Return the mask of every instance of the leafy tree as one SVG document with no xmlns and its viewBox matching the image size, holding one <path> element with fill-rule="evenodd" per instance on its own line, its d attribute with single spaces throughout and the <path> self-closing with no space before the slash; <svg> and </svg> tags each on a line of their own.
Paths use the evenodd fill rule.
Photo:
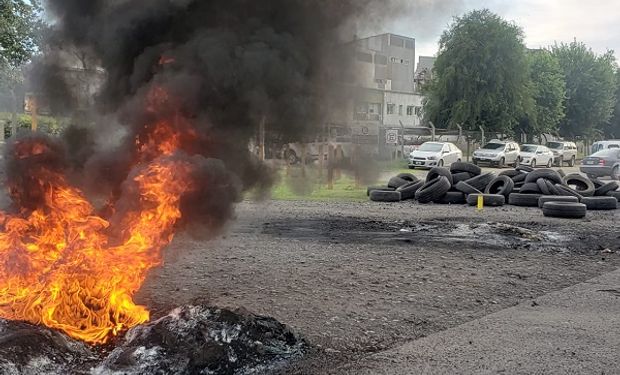
<svg viewBox="0 0 620 375">
<path fill-rule="evenodd" d="M 488 10 L 475 10 L 459 18 L 455 18 L 453 24 L 443 33 L 439 43 L 439 53 L 434 69 L 434 78 L 425 88 L 425 118 L 439 126 L 453 126 L 460 123 L 466 130 L 477 130 L 480 125 L 487 131 L 511 133 L 525 113 L 530 113 L 533 105 L 528 85 L 528 66 L 521 28 L 504 20 Z"/>
<path fill-rule="evenodd" d="M 618 69 L 615 74 L 616 84 L 616 89 L 615 93 L 616 97 L 616 102 L 614 107 L 613 114 L 610 120 L 606 125 L 604 129 L 604 133 L 606 137 L 611 138 L 620 139 L 620 69 Z"/>
<path fill-rule="evenodd" d="M 557 133 L 559 129 L 559 123 L 564 117 L 564 102 L 566 90 L 565 79 L 561 68 L 555 56 L 546 50 L 533 50 L 527 53 L 528 58 L 530 77 L 530 92 L 534 102 L 534 106 L 531 111 L 524 116 L 518 127 L 518 132 L 527 134 L 529 139 L 545 133 Z"/>
<path fill-rule="evenodd" d="M 611 51 L 601 55 L 597 55 L 583 43 L 575 41 L 569 44 L 559 44 L 552 47 L 552 53 L 556 56 L 565 76 L 566 82 L 565 118 L 560 122 L 560 134 L 566 137 L 591 136 L 599 132 L 610 121 L 616 101 L 615 94 L 617 86 L 615 73 L 617 68 L 614 55 Z"/>
<path fill-rule="evenodd" d="M 12 135 L 16 133 L 18 124 L 17 116 L 18 100 L 16 90 L 24 82 L 23 67 L 37 50 L 40 40 L 42 25 L 40 0 L 0 0 L 0 89 L 7 92 L 13 97 Z"/>
</svg>

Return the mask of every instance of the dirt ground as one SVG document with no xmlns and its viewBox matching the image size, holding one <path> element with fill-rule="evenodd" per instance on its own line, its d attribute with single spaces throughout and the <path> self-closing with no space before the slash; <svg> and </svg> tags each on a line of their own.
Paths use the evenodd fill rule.
<svg viewBox="0 0 620 375">
<path fill-rule="evenodd" d="M 156 316 L 178 305 L 199 301 L 229 307 L 241 306 L 255 313 L 272 316 L 294 328 L 313 348 L 305 359 L 286 368 L 282 373 L 301 374 L 338 373 L 338 365 L 466 322 L 583 281 L 620 267 L 620 211 L 589 213 L 585 220 L 545 219 L 539 209 L 513 207 L 489 208 L 480 213 L 466 206 L 424 206 L 412 203 L 383 204 L 373 203 L 270 202 L 263 203 L 245 202 L 239 205 L 236 220 L 225 234 L 210 242 L 179 235 L 170 246 L 165 266 L 152 272 L 138 297 L 138 302 L 148 305 Z"/>
</svg>

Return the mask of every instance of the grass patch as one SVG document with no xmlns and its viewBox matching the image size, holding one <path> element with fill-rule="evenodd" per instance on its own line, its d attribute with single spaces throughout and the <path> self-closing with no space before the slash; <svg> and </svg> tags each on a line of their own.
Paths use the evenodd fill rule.
<svg viewBox="0 0 620 375">
<path fill-rule="evenodd" d="M 328 189 L 326 178 L 326 171 L 324 171 L 324 177 L 320 177 L 316 168 L 311 167 L 307 167 L 305 177 L 301 168 L 289 168 L 288 175 L 285 170 L 278 171 L 279 181 L 272 189 L 272 199 L 277 200 L 299 200 L 322 201 L 367 201 L 366 186 L 356 186 L 355 179 L 352 177 L 343 173 L 339 177 L 335 176 L 333 184 L 333 189 Z"/>
</svg>

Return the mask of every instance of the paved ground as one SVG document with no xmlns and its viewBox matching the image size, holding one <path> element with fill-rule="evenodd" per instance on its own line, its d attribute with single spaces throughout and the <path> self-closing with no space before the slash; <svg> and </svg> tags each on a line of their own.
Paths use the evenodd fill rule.
<svg viewBox="0 0 620 375">
<path fill-rule="evenodd" d="M 181 235 L 172 243 L 165 266 L 153 272 L 139 295 L 139 301 L 151 307 L 155 317 L 171 307 L 195 301 L 204 301 L 225 306 L 242 306 L 253 312 L 272 316 L 292 326 L 307 339 L 312 348 L 305 359 L 287 368 L 285 374 L 351 373 L 357 364 L 384 367 L 382 362 L 361 362 L 377 353 L 395 353 L 420 339 L 450 330 L 520 304 L 528 305 L 546 295 L 583 282 L 619 268 L 618 212 L 589 213 L 587 219 L 575 221 L 545 218 L 539 210 L 511 207 L 486 209 L 482 214 L 466 206 L 423 206 L 407 202 L 395 204 L 359 203 L 277 202 L 257 203 L 245 202 L 238 207 L 237 219 L 225 234 L 211 241 L 197 240 Z M 485 356 L 474 349 L 462 356 Z"/>
</svg>

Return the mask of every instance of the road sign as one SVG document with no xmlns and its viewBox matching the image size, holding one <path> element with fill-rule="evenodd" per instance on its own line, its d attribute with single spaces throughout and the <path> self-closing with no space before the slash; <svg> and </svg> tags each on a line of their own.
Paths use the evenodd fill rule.
<svg viewBox="0 0 620 375">
<path fill-rule="evenodd" d="M 397 129 L 389 129 L 387 130 L 386 131 L 386 144 L 390 144 L 394 145 L 398 144 L 398 135 L 399 133 Z"/>
</svg>

